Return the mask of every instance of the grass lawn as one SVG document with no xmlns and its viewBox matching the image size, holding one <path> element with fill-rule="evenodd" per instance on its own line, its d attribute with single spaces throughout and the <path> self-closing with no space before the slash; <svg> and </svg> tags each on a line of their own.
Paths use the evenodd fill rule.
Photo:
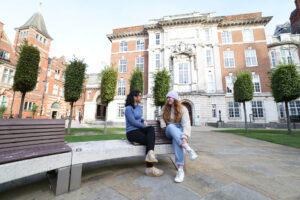
<svg viewBox="0 0 300 200">
<path fill-rule="evenodd" d="M 71 135 L 76 133 L 77 132 L 94 132 L 94 134 L 103 134 L 104 132 L 104 128 L 71 128 L 70 132 L 71 134 Z M 107 132 L 108 134 L 113 133 L 123 132 L 123 133 L 125 132 L 125 128 L 107 128 Z M 65 132 L 67 135 L 67 129 L 66 127 Z"/>
<path fill-rule="evenodd" d="M 65 139 L 68 142 L 82 142 L 91 141 L 108 140 L 115 140 L 122 139 L 122 138 L 126 139 L 126 134 L 108 134 L 104 135 L 88 135 L 72 136 L 66 136 Z"/>
<path fill-rule="evenodd" d="M 257 129 L 248 129 L 248 134 L 245 134 L 245 129 L 234 129 L 230 130 L 214 130 L 217 132 L 231 133 L 234 134 L 244 136 L 251 138 L 262 140 L 274 143 L 293 147 L 300 148 L 300 130 L 292 130 L 293 135 L 287 135 L 287 130 L 277 130 L 265 129 L 261 130 Z"/>
</svg>

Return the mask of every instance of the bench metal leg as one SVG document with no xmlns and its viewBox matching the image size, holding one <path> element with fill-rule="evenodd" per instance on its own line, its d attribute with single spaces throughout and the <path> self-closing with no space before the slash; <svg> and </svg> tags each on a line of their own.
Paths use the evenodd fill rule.
<svg viewBox="0 0 300 200">
<path fill-rule="evenodd" d="M 80 188 L 81 183 L 82 169 L 82 164 L 76 164 L 78 165 L 73 165 L 72 164 L 71 169 L 70 184 L 69 191 L 72 191 Z"/>
<path fill-rule="evenodd" d="M 56 196 L 62 194 L 67 193 L 69 188 L 70 170 L 70 166 L 66 167 L 64 167 L 47 173 L 50 184 L 50 186 Z"/>
</svg>

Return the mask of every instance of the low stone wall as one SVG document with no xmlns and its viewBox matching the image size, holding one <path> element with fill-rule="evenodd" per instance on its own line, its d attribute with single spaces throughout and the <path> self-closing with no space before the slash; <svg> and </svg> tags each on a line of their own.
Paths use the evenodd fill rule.
<svg viewBox="0 0 300 200">
<path fill-rule="evenodd" d="M 276 129 L 286 129 L 288 124 L 284 123 L 268 122 L 270 123 L 248 123 L 248 128 L 259 128 L 263 129 L 267 128 Z M 217 123 L 207 123 L 207 126 L 209 126 L 221 128 L 245 128 L 245 124 L 244 122 L 226 123 L 225 122 L 219 123 L 215 122 Z M 291 128 L 294 129 L 300 129 L 300 123 L 291 123 Z"/>
</svg>

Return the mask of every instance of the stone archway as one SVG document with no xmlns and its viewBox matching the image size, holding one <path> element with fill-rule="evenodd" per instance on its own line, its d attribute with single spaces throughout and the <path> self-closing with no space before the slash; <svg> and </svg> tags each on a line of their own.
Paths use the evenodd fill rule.
<svg viewBox="0 0 300 200">
<path fill-rule="evenodd" d="M 101 120 L 105 120 L 106 109 L 107 107 L 105 105 L 101 104 L 101 99 L 100 94 L 97 98 L 96 103 L 97 101 L 96 114 L 96 119 Z"/>
<path fill-rule="evenodd" d="M 182 102 L 182 105 L 186 107 L 189 113 L 189 114 L 191 125 L 193 125 L 193 119 L 192 106 L 191 107 L 190 103 L 186 102 Z"/>
<path fill-rule="evenodd" d="M 52 104 L 51 109 L 51 118 L 53 119 L 57 119 L 59 116 L 60 104 L 57 102 L 56 102 Z"/>
</svg>

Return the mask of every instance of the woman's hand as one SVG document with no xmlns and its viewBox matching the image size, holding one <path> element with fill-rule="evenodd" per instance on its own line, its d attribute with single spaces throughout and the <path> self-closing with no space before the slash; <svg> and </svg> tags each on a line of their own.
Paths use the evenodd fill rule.
<svg viewBox="0 0 300 200">
<path fill-rule="evenodd" d="M 142 122 L 145 123 L 143 124 L 147 126 L 148 125 L 147 121 Z"/>
<path fill-rule="evenodd" d="M 187 145 L 187 140 L 184 138 L 182 138 L 182 147 L 184 147 L 184 149 Z"/>
</svg>

